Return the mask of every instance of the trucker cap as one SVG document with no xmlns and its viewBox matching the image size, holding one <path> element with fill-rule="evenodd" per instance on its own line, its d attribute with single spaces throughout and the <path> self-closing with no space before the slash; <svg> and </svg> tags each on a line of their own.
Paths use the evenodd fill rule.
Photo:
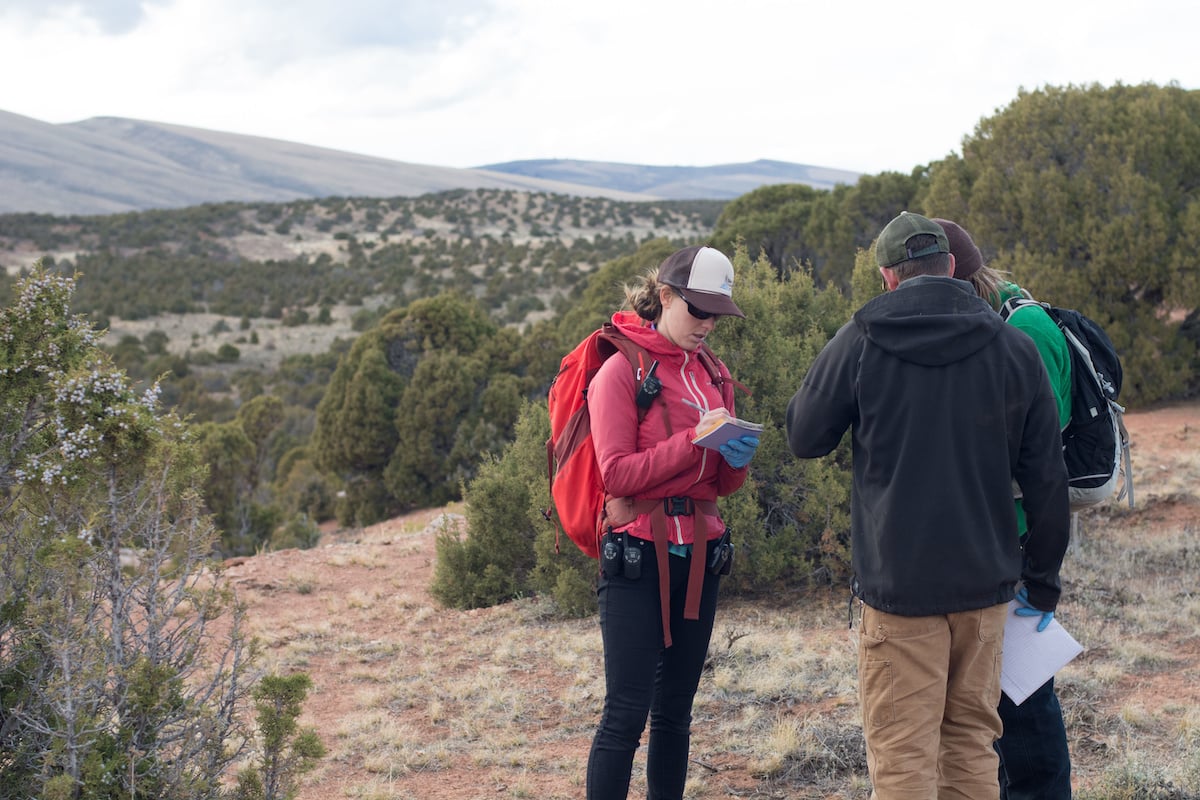
<svg viewBox="0 0 1200 800">
<path fill-rule="evenodd" d="M 665 259 L 660 266 L 658 274 L 659 281 L 676 289 L 685 300 L 699 310 L 715 315 L 730 315 L 745 318 L 744 314 L 731 298 L 734 275 L 732 263 L 724 254 L 715 248 L 704 246 L 691 246 L 677 251 Z"/>
</svg>

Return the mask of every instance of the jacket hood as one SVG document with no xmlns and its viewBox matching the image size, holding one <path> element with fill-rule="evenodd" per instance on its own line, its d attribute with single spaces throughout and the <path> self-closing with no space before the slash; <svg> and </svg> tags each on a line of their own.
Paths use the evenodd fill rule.
<svg viewBox="0 0 1200 800">
<path fill-rule="evenodd" d="M 612 323 L 632 340 L 644 349 L 664 361 L 668 358 L 681 359 L 685 356 L 685 351 L 670 341 L 653 327 L 652 323 L 639 317 L 637 313 L 632 311 L 619 311 L 612 316 Z"/>
<path fill-rule="evenodd" d="M 881 295 L 866 303 L 853 317 L 854 324 L 871 343 L 901 360 L 925 366 L 943 366 L 972 356 L 994 339 L 1004 323 L 993 309 L 978 297 L 970 283 L 945 277 L 919 276 L 902 282 L 895 290 Z"/>
</svg>

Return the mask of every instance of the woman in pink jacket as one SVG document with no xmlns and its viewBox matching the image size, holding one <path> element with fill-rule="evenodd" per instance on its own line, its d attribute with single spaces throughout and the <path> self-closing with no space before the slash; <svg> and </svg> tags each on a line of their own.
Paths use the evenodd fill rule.
<svg viewBox="0 0 1200 800">
<path fill-rule="evenodd" d="M 634 365 L 620 352 L 607 359 L 589 387 L 588 405 L 597 457 L 610 501 L 607 505 L 608 531 L 602 539 L 599 613 L 605 660 L 606 694 L 602 716 L 590 750 L 587 774 L 587 800 L 623 800 L 627 797 L 633 758 L 649 715 L 650 729 L 646 770 L 649 799 L 682 799 L 687 770 L 692 706 L 712 631 L 721 574 L 727 573 L 733 550 L 715 501 L 741 487 L 759 440 L 753 436 L 738 437 L 716 451 L 692 444 L 697 431 L 734 414 L 729 372 L 704 343 L 722 315 L 745 316 L 732 299 L 733 268 L 729 259 L 715 248 L 694 246 L 679 250 L 625 292 L 629 309 L 613 315 L 613 323 L 644 350 L 651 363 Z M 638 379 L 651 369 L 661 385 L 648 410 L 638 412 L 638 394 L 654 388 Z"/>
</svg>

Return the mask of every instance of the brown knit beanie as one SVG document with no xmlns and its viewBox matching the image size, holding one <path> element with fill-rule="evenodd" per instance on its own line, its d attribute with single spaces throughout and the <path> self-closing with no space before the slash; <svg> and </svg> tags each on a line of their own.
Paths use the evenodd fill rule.
<svg viewBox="0 0 1200 800">
<path fill-rule="evenodd" d="M 950 250 L 955 260 L 955 269 L 953 277 L 962 280 L 968 280 L 984 265 L 981 253 L 969 234 L 960 226 L 952 221 L 940 218 L 933 218 L 934 222 L 941 226 L 946 232 L 950 245 Z"/>
</svg>

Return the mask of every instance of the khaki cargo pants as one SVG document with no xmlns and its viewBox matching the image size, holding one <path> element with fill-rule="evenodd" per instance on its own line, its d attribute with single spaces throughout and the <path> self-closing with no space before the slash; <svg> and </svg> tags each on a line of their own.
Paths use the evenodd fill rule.
<svg viewBox="0 0 1200 800">
<path fill-rule="evenodd" d="M 859 691 L 873 800 L 999 800 L 998 759 L 992 744 L 1003 732 L 997 708 L 1000 697 L 1000 673 L 1006 605 L 940 616 L 906 617 L 885 613 L 863 604 L 858 649 Z"/>
</svg>

